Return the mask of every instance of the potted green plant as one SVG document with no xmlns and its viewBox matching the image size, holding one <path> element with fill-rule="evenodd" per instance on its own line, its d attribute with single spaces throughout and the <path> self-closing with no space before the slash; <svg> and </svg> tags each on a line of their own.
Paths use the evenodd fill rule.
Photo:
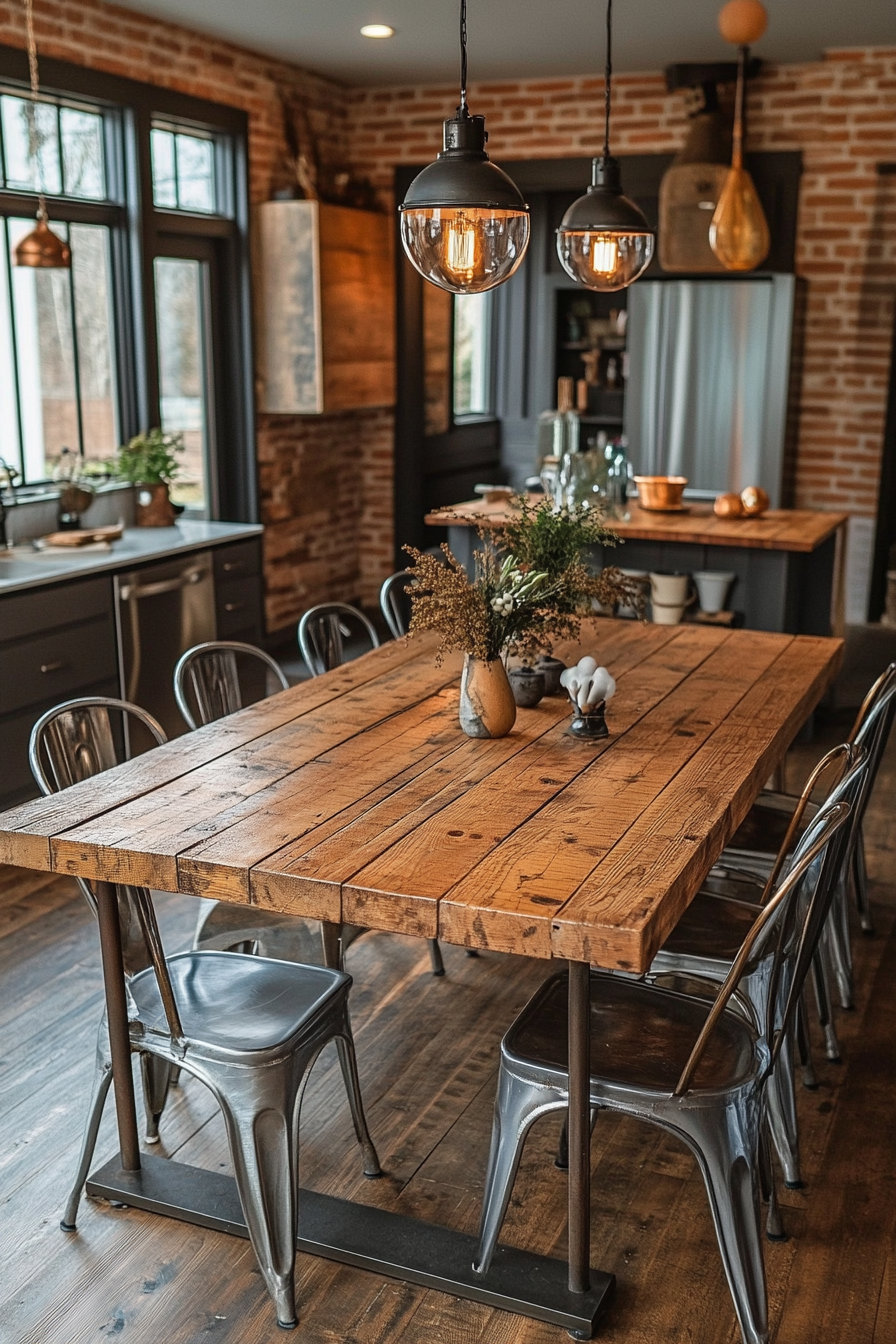
<svg viewBox="0 0 896 1344">
<path fill-rule="evenodd" d="M 183 435 L 179 433 L 166 433 L 158 426 L 135 436 L 118 450 L 115 468 L 118 477 L 133 484 L 136 490 L 136 522 L 138 526 L 159 527 L 173 526 L 176 514 L 170 499 L 169 487 L 179 474 L 180 466 L 177 455 L 185 450 Z"/>
</svg>

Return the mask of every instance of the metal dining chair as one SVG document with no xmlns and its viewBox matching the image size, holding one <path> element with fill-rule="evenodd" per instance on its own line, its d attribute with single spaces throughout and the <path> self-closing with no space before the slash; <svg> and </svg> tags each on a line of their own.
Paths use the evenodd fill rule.
<svg viewBox="0 0 896 1344">
<path fill-rule="evenodd" d="M 407 634 L 410 626 L 411 604 L 407 592 L 413 576 L 407 569 L 395 573 L 384 581 L 379 591 L 379 604 L 382 615 L 393 638 L 397 640 Z"/>
<path fill-rule="evenodd" d="M 807 829 L 798 860 L 753 922 L 715 1000 L 711 1002 L 627 977 L 591 971 L 591 1058 L 590 1099 L 593 1110 L 610 1109 L 653 1123 L 680 1138 L 696 1157 L 706 1187 L 723 1264 L 744 1344 L 768 1344 L 768 1311 L 759 1214 L 760 1193 L 769 1200 L 768 1229 L 776 1236 L 781 1231 L 763 1126 L 766 1085 L 787 1035 L 833 896 L 833 875 L 848 828 L 849 803 L 839 802 L 820 812 Z M 518 1017 L 502 1040 L 498 1087 L 475 1270 L 487 1274 L 514 1183 L 526 1134 L 537 1117 L 568 1108 L 566 975 L 549 978 Z M 771 946 L 771 982 L 764 1021 L 750 1022 L 741 1003 L 732 1008 L 741 985 Z"/>
<path fill-rule="evenodd" d="M 163 729 L 154 718 L 138 706 L 109 697 L 83 697 L 62 704 L 44 713 L 32 727 L 29 748 L 30 768 L 41 794 L 48 796 L 130 759 L 128 719 L 138 719 L 158 746 L 168 741 Z M 140 1051 L 145 1119 L 145 1138 L 148 1143 L 159 1142 L 158 1125 L 174 1075 L 166 1062 Z M 129 978 L 150 966 L 150 955 L 140 923 L 134 919 L 132 902 L 120 896 L 119 905 L 125 974 Z M 97 916 L 97 902 L 89 882 L 78 877 L 74 878 L 93 915 Z M 97 1078 L 112 1064 L 101 1031 L 98 1049 Z"/>
<path fill-rule="evenodd" d="M 243 681 L 240 676 L 240 664 L 247 665 L 251 671 L 261 673 L 261 694 L 254 698 L 261 699 L 278 690 L 289 689 L 289 682 L 277 662 L 265 651 L 250 644 L 237 641 L 213 641 L 199 644 L 183 654 L 174 670 L 174 693 L 177 706 L 190 729 L 215 721 L 242 708 L 245 701 Z"/>
<path fill-rule="evenodd" d="M 328 603 L 315 606 L 306 611 L 300 619 L 297 636 L 301 652 L 312 676 L 322 675 L 345 662 L 344 639 L 350 635 L 351 629 L 345 621 L 353 620 L 361 625 L 373 649 L 380 647 L 380 640 L 373 625 L 363 612 L 348 604 Z M 432 974 L 436 976 L 444 976 L 444 964 L 438 941 L 432 938 L 428 941 Z M 353 926 L 344 926 L 342 945 L 343 952 L 350 942 L 363 931 Z"/>
<path fill-rule="evenodd" d="M 366 1125 L 348 1011 L 349 976 L 340 971 L 253 956 L 196 950 L 165 957 L 150 891 L 141 887 L 119 888 L 119 902 L 140 927 L 151 955 L 150 967 L 129 978 L 130 1034 L 133 1049 L 192 1075 L 212 1092 L 223 1113 L 235 1180 L 251 1244 L 281 1327 L 290 1329 L 296 1325 L 295 1285 L 300 1107 L 309 1071 L 323 1047 L 333 1040 L 337 1044 L 365 1175 L 376 1178 L 382 1171 Z M 111 1065 L 104 1061 L 91 1106 L 79 1170 L 63 1218 L 63 1229 L 75 1230 L 78 1207 L 111 1079 Z"/>
<path fill-rule="evenodd" d="M 652 962 L 647 978 L 656 983 L 685 987 L 689 978 L 707 982 L 724 983 L 744 937 L 763 906 L 772 898 L 781 877 L 802 852 L 800 846 L 793 854 L 791 840 L 798 832 L 817 784 L 833 773 L 834 783 L 823 806 L 830 807 L 843 800 L 851 806 L 849 833 L 841 847 L 839 867 L 832 874 L 834 901 L 849 864 L 856 833 L 858 809 L 867 777 L 870 757 L 862 747 L 844 744 L 827 753 L 812 772 L 791 819 L 791 824 L 773 867 L 761 887 L 754 874 L 726 868 L 722 885 L 705 885 L 695 897 Z M 768 1084 L 768 1115 L 773 1142 L 789 1189 L 802 1187 L 796 1106 L 794 1088 L 792 1039 L 782 1040 L 778 1060 Z M 740 993 L 746 998 L 759 1022 L 772 1010 L 769 1001 L 772 951 L 769 947 L 765 961 L 759 961 L 741 982 Z M 823 1015 L 831 1012 L 822 986 L 821 997 Z M 821 969 L 817 956 L 813 962 L 813 974 L 820 979 Z"/>
<path fill-rule="evenodd" d="M 312 676 L 318 676 L 346 662 L 344 641 L 352 634 L 352 626 L 359 627 L 372 649 L 380 647 L 379 637 L 372 623 L 362 611 L 348 604 L 338 603 L 323 603 L 312 607 L 304 613 L 299 622 L 297 636 L 300 649 L 305 662 Z"/>
<path fill-rule="evenodd" d="M 183 654 L 174 672 L 174 696 L 186 723 L 195 730 L 242 708 L 242 699 L 238 660 L 245 664 L 251 659 L 268 672 L 275 689 L 288 689 L 288 683 L 277 663 L 265 652 L 248 644 L 221 641 L 203 643 Z M 196 949 L 244 952 L 302 962 L 317 960 L 309 938 L 310 922 L 293 915 L 233 903 L 210 900 L 202 901 L 194 943 Z M 318 927 L 324 965 L 341 970 L 346 949 L 364 930 L 358 926 L 320 921 Z M 437 941 L 429 940 L 432 974 L 444 976 L 444 964 Z"/>
</svg>

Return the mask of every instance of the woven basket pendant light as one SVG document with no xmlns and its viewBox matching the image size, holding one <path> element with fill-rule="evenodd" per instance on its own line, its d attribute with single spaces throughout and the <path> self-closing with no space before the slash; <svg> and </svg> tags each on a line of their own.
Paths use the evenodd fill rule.
<svg viewBox="0 0 896 1344">
<path fill-rule="evenodd" d="M 734 124 L 732 163 L 713 214 L 709 233 L 710 247 L 727 271 L 749 271 L 760 265 L 768 255 L 771 241 L 768 224 L 751 175 L 743 166 L 745 76 L 749 45 L 763 34 L 767 25 L 767 14 L 760 0 L 731 0 L 719 14 L 719 28 L 723 37 L 740 48 Z"/>
<path fill-rule="evenodd" d="M 36 228 L 19 241 L 14 250 L 14 265 L 19 266 L 44 269 L 70 269 L 72 264 L 70 246 L 50 229 L 45 199 L 43 191 L 39 191 L 38 222 Z M 28 107 L 29 147 L 29 158 L 33 165 L 37 162 L 38 143 L 35 108 L 39 94 L 39 84 L 36 43 L 34 33 L 32 0 L 23 0 L 25 10 L 31 98 Z"/>
</svg>

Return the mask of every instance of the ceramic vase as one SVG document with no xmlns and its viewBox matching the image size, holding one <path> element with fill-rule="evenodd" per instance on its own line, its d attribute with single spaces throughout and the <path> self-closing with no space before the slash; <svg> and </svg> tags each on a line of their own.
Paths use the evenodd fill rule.
<svg viewBox="0 0 896 1344">
<path fill-rule="evenodd" d="M 466 655 L 461 680 L 459 714 L 461 727 L 468 736 L 482 738 L 497 738 L 507 735 L 515 722 L 516 706 L 503 662 L 499 659 L 487 662 Z"/>
<path fill-rule="evenodd" d="M 536 706 L 545 695 L 545 678 L 540 669 L 534 669 L 529 666 L 522 666 L 508 670 L 508 678 L 515 703 L 519 707 L 527 708 Z"/>
<path fill-rule="evenodd" d="M 144 527 L 170 527 L 174 525 L 176 515 L 170 499 L 168 484 L 163 482 L 150 484 L 139 484 L 135 487 L 136 495 L 136 525 Z"/>
</svg>

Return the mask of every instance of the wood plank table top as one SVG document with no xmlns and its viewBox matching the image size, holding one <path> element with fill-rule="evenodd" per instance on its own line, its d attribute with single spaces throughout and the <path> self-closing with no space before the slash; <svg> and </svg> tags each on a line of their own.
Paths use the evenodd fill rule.
<svg viewBox="0 0 896 1344">
<path fill-rule="evenodd" d="M 608 526 L 622 538 L 691 544 L 811 553 L 847 522 L 847 513 L 804 510 L 772 509 L 757 518 L 718 518 L 710 504 L 690 503 L 682 513 L 659 513 L 642 510 L 635 501 L 629 501 L 630 520 L 624 521 L 608 521 Z M 474 526 L 497 527 L 513 514 L 513 508 L 503 501 L 489 503 L 475 500 L 431 512 L 424 518 L 427 524 L 436 526 Z M 539 502 L 544 496 L 530 495 L 531 502 Z"/>
<path fill-rule="evenodd" d="M 432 634 L 398 641 L 53 796 L 21 805 L 0 816 L 0 862 L 186 893 L 537 957 L 558 957 L 644 971 L 838 669 L 843 649 L 839 640 L 693 626 L 664 627 L 604 620 L 584 624 L 581 645 L 557 646 L 566 662 L 592 651 L 617 677 L 618 691 L 608 708 L 609 739 L 589 744 L 568 736 L 569 702 L 557 696 L 519 714 L 511 735 L 497 740 L 468 739 L 457 725 L 460 658 L 435 666 Z"/>
</svg>

